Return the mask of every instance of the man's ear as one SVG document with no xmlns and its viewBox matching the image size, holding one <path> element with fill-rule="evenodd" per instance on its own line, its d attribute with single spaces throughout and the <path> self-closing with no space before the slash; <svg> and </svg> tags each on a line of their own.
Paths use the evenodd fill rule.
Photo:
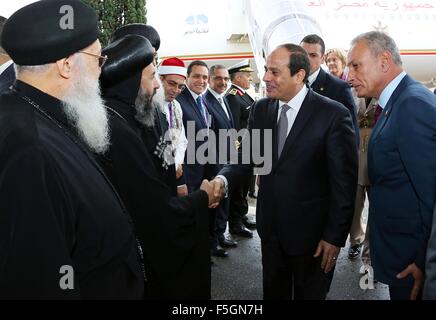
<svg viewBox="0 0 436 320">
<path fill-rule="evenodd" d="M 306 75 L 306 73 L 304 69 L 300 69 L 297 73 L 297 78 L 299 83 L 303 83 L 304 81 L 304 79 Z"/>
<path fill-rule="evenodd" d="M 72 69 L 74 62 L 71 58 L 71 55 L 70 57 L 64 58 L 56 61 L 56 64 L 58 69 L 59 75 L 63 78 L 68 79 L 72 77 Z"/>
<path fill-rule="evenodd" d="M 384 51 L 384 52 L 380 54 L 381 63 L 382 71 L 384 72 L 388 72 L 390 68 L 390 62 L 393 60 L 392 56 L 389 51 Z"/>
</svg>

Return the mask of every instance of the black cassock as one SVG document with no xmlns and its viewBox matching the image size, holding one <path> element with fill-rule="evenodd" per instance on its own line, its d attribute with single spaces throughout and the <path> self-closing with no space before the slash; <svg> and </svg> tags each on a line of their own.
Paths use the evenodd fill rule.
<svg viewBox="0 0 436 320">
<path fill-rule="evenodd" d="M 147 286 L 150 299 L 210 299 L 211 277 L 208 226 L 208 197 L 206 192 L 199 190 L 184 197 L 174 197 L 169 187 L 162 181 L 152 158 L 141 137 L 139 124 L 135 119 L 134 102 L 138 91 L 140 75 L 138 74 L 122 83 L 110 88 L 103 88 L 104 96 L 110 117 L 111 145 L 109 152 L 101 159 L 101 163 L 110 179 L 120 194 L 134 221 L 137 234 L 141 241 L 144 251 L 146 271 L 148 278 Z"/>
<path fill-rule="evenodd" d="M 63 106 L 59 100 L 17 80 L 14 91 L 8 91 L 0 97 L 0 299 L 142 299 L 144 294 L 144 280 L 136 241 L 131 220 L 99 166 L 87 149 L 77 138 L 74 128 L 70 126 L 62 110 Z M 73 284 L 68 280 L 62 276 L 73 276 Z"/>
</svg>

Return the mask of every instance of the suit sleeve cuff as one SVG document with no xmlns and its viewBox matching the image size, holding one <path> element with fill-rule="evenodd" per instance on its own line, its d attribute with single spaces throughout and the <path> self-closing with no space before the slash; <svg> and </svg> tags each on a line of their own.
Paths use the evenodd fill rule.
<svg viewBox="0 0 436 320">
<path fill-rule="evenodd" d="M 226 177 L 222 175 L 217 175 L 216 178 L 218 178 L 222 179 L 224 183 L 225 193 L 225 198 L 228 198 L 228 182 Z"/>
</svg>

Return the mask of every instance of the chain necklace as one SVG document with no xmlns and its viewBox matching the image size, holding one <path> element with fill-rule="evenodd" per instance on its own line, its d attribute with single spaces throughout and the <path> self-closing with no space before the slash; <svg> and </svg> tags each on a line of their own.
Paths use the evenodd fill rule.
<svg viewBox="0 0 436 320">
<path fill-rule="evenodd" d="M 68 138 L 85 154 L 88 159 L 94 166 L 103 177 L 108 184 L 115 195 L 119 203 L 121 208 L 132 228 L 135 230 L 133 222 L 130 215 L 127 210 L 121 198 L 111 182 L 92 156 L 90 154 L 80 141 L 72 134 L 60 123 L 46 112 L 35 102 L 27 96 L 22 94 L 14 88 L 11 90 L 14 92 L 21 98 L 32 106 L 44 117 L 51 122 L 61 129 Z M 140 258 L 140 264 L 142 273 L 145 281 L 147 281 L 147 277 L 145 269 L 144 260 L 143 250 L 139 240 L 135 234 L 136 245 L 138 254 Z M 111 110 L 118 114 L 121 118 L 125 119 L 115 111 L 112 108 Z"/>
</svg>

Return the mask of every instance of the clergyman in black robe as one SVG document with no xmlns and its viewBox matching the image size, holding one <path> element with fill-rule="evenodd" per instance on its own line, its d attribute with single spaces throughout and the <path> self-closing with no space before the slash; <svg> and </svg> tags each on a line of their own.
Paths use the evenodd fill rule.
<svg viewBox="0 0 436 320">
<path fill-rule="evenodd" d="M 150 108 L 151 94 L 158 85 L 154 75 L 153 55 L 151 46 L 148 40 L 138 35 L 128 35 L 110 44 L 102 52 L 110 57 L 102 70 L 101 81 L 103 94 L 110 116 L 111 144 L 109 151 L 101 159 L 101 165 L 120 194 L 132 217 L 144 251 L 147 282 L 148 297 L 154 299 L 210 299 L 210 257 L 208 243 L 208 193 L 201 189 L 184 197 L 174 197 L 166 184 L 160 179 L 152 159 L 140 136 L 140 125 L 137 120 L 138 109 Z"/>
<path fill-rule="evenodd" d="M 0 299 L 142 299 L 144 295 L 144 277 L 140 259 L 140 251 L 131 220 L 116 193 L 92 154 L 104 152 L 108 145 L 107 114 L 98 90 L 100 44 L 98 40 L 97 18 L 93 10 L 78 0 L 50 1 L 43 0 L 24 7 L 10 17 L 3 30 L 2 45 L 17 65 L 17 81 L 13 88 L 0 95 Z M 59 10 L 62 5 L 71 5 L 75 13 L 76 29 L 66 31 L 59 28 Z"/>
</svg>

